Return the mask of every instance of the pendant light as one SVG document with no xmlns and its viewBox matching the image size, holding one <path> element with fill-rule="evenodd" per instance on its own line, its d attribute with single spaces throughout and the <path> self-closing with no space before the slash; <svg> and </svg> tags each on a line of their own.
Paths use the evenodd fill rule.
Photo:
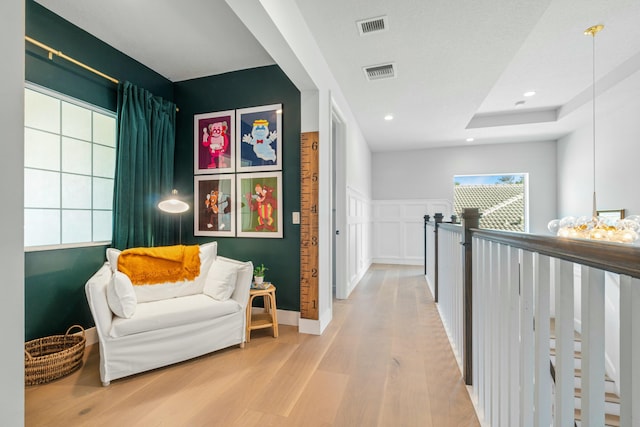
<svg viewBox="0 0 640 427">
<path fill-rule="evenodd" d="M 605 26 L 598 24 L 585 29 L 584 34 L 592 37 L 592 51 L 593 55 L 592 78 L 592 157 L 593 185 L 592 208 L 591 216 L 585 216 L 577 218 L 570 216 L 550 221 L 548 227 L 550 232 L 561 237 L 583 238 L 595 240 L 610 241 L 621 243 L 634 243 L 640 236 L 640 216 L 636 215 L 612 222 L 608 218 L 598 218 L 596 191 L 596 75 L 595 65 L 596 61 L 595 46 L 595 37 Z"/>
<path fill-rule="evenodd" d="M 595 79 L 596 70 L 595 36 L 605 27 L 600 24 L 589 27 L 584 32 L 585 35 L 592 36 L 592 55 L 593 59 L 592 68 L 592 127 L 593 137 L 592 141 L 593 173 L 593 190 L 592 213 L 593 218 L 597 218 L 596 185 L 596 87 L 596 77 Z"/>
</svg>

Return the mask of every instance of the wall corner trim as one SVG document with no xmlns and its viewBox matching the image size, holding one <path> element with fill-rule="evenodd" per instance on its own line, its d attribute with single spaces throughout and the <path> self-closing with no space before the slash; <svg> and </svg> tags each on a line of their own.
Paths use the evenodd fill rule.
<svg viewBox="0 0 640 427">
<path fill-rule="evenodd" d="M 302 318 L 299 319 L 299 328 L 298 332 L 301 333 L 316 335 L 322 335 L 325 329 L 332 320 L 332 310 L 333 309 L 329 308 L 322 313 L 319 320 L 304 319 Z"/>
</svg>

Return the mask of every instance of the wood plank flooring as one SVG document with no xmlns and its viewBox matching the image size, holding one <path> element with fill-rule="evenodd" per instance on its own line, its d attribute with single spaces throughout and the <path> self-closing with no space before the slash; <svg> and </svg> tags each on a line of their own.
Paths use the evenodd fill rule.
<svg viewBox="0 0 640 427">
<path fill-rule="evenodd" d="M 172 366 L 114 381 L 106 388 L 100 385 L 98 362 L 98 344 L 86 348 L 84 367 L 69 376 L 45 385 L 27 387 L 25 393 L 25 426 L 32 426 L 306 426 L 406 426 L 435 427 L 478 426 L 478 421 L 420 267 L 373 265 L 348 300 L 334 300 L 334 319 L 321 336 L 298 334 L 296 327 L 281 325 L 279 338 L 274 339 L 268 329 L 254 331 L 244 349 L 234 347 Z"/>
</svg>

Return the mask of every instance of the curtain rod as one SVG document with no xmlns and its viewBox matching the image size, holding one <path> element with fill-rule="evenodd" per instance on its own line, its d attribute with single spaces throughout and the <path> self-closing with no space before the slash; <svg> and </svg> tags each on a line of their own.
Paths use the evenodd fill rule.
<svg viewBox="0 0 640 427">
<path fill-rule="evenodd" d="M 66 55 L 60 51 L 58 51 L 30 37 L 25 35 L 25 40 L 49 52 L 49 60 L 53 59 L 52 55 L 54 54 L 68 61 L 73 63 L 78 66 L 85 69 L 106 79 L 114 83 L 114 84 L 118 84 L 120 82 L 118 80 L 89 66 L 77 60 Z"/>
<path fill-rule="evenodd" d="M 49 46 L 30 37 L 25 35 L 25 40 L 49 52 L 49 59 L 52 60 L 54 54 L 76 65 L 93 73 L 110 81 L 115 84 L 119 84 L 119 80 L 116 79 L 79 61 L 65 54 L 60 51 L 54 49 Z M 176 107 L 176 112 L 180 109 Z"/>
</svg>

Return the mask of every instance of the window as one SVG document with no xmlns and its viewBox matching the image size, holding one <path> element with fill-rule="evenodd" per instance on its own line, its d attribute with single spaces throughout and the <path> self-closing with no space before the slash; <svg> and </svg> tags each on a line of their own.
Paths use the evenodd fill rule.
<svg viewBox="0 0 640 427">
<path fill-rule="evenodd" d="M 528 231 L 527 216 L 527 174 L 501 174 L 497 175 L 466 175 L 454 176 L 454 212 L 460 219 L 463 208 L 478 208 L 482 215 L 480 219 L 480 227 L 492 229 L 523 232 Z"/>
<path fill-rule="evenodd" d="M 96 242 L 110 242 L 112 226 L 112 207 L 116 151 L 116 121 L 115 114 L 51 91 L 29 85 L 25 90 L 24 179 L 24 199 L 25 247 L 64 245 L 80 246 Z"/>
</svg>

